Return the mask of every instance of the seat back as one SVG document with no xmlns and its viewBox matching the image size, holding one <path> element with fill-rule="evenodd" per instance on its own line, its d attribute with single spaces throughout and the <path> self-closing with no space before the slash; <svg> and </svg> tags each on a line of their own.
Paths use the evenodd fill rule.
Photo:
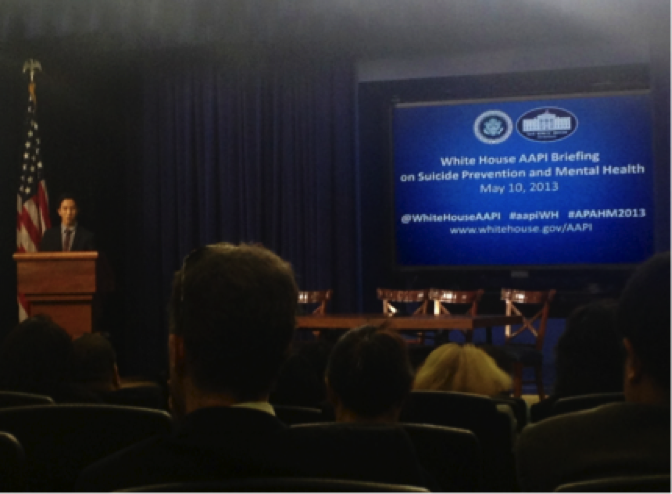
<svg viewBox="0 0 672 494">
<path fill-rule="evenodd" d="M 244 479 L 197 482 L 185 482 L 160 484 L 121 490 L 117 492 L 430 492 L 426 489 L 410 486 L 360 481 L 313 478 L 251 478 Z"/>
<path fill-rule="evenodd" d="M 506 491 L 517 490 L 513 449 L 513 426 L 510 416 L 497 410 L 497 402 L 489 397 L 466 393 L 439 391 L 414 391 L 410 393 L 401 415 L 401 422 L 406 423 L 424 423 L 466 429 L 474 433 L 481 445 L 484 460 L 483 477 L 483 489 L 487 491 Z"/>
<path fill-rule="evenodd" d="M 299 406 L 287 405 L 279 405 L 273 404 L 273 406 L 276 416 L 283 422 L 288 425 L 305 424 L 325 422 L 326 420 L 320 409 Z"/>
<path fill-rule="evenodd" d="M 428 302 L 428 290 L 400 290 L 377 288 L 377 298 L 382 301 L 383 309 L 383 313 L 392 315 L 398 313 L 398 309 L 394 304 L 404 303 L 405 304 L 413 303 L 419 305 L 413 314 L 427 314 Z"/>
<path fill-rule="evenodd" d="M 528 424 L 528 407 L 527 403 L 523 398 L 517 397 L 511 397 L 497 396 L 492 398 L 496 403 L 505 404 L 510 407 L 516 419 L 518 432 L 521 432 L 524 427 Z"/>
<path fill-rule="evenodd" d="M 170 415 L 166 412 L 141 408 L 99 404 L 93 405 L 56 405 L 7 408 L 0 410 L 0 430 L 9 432 L 18 439 L 24 448 L 26 456 L 26 477 L 29 491 L 73 491 L 77 477 L 83 468 L 100 459 L 137 442 L 155 435 L 170 432 L 172 424 Z"/>
<path fill-rule="evenodd" d="M 434 302 L 434 314 L 451 314 L 446 305 L 460 304 L 461 305 L 469 304 L 469 307 L 465 313 L 472 316 L 478 315 L 478 305 L 485 290 L 480 289 L 475 291 L 464 291 L 446 290 L 431 288 L 428 293 L 429 300 Z"/>
<path fill-rule="evenodd" d="M 40 395 L 20 392 L 0 391 L 0 408 L 35 405 L 53 405 L 54 401 L 51 397 L 44 395 Z"/>
<path fill-rule="evenodd" d="M 459 492 L 479 492 L 482 487 L 482 473 L 483 459 L 480 443 L 473 432 L 463 429 L 427 424 L 400 423 L 399 425 L 410 438 L 421 465 L 431 477 L 435 483 L 434 487 L 442 491 Z M 341 431 L 346 431 L 346 434 L 357 434 L 360 429 L 363 438 L 369 438 L 368 432 L 378 425 L 354 424 L 339 424 L 333 423 L 306 425 L 304 431 L 313 431 L 316 437 L 333 433 L 337 434 Z"/>
<path fill-rule="evenodd" d="M 473 432 L 464 429 L 428 424 L 419 424 L 403 423 L 402 426 L 411 439 L 421 464 L 432 477 L 442 492 L 480 492 L 483 487 L 482 471 L 483 467 L 483 457 L 480 444 L 476 436 Z"/>
<path fill-rule="evenodd" d="M 283 446 L 282 471 L 290 472 L 295 476 L 367 481 L 419 486 L 424 487 L 427 480 L 421 469 L 419 461 L 410 438 L 401 427 L 390 425 L 339 423 L 298 424 L 280 433 L 279 440 Z"/>
<path fill-rule="evenodd" d="M 646 475 L 597 479 L 564 484 L 556 488 L 555 492 L 670 492 L 671 486 L 669 474 L 665 475 Z"/>
<path fill-rule="evenodd" d="M 333 292 L 332 288 L 327 290 L 315 291 L 300 291 L 298 294 L 298 304 L 318 304 L 316 309 L 313 310 L 312 314 L 322 315 L 326 313 L 326 308 L 327 302 L 331 299 Z"/>
<path fill-rule="evenodd" d="M 5 432 L 0 432 L 0 492 L 19 492 L 24 491 L 26 487 L 24 469 L 25 455 L 23 447 L 13 435 Z"/>
<path fill-rule="evenodd" d="M 534 336 L 535 340 L 534 346 L 536 350 L 542 351 L 548 317 L 550 308 L 550 304 L 556 294 L 556 290 L 552 289 L 547 291 L 526 291 L 503 288 L 501 292 L 501 300 L 505 301 L 505 312 L 507 316 L 514 315 L 523 317 L 523 324 L 513 332 L 511 325 L 505 325 L 505 342 L 508 343 L 522 333 L 528 331 Z M 532 317 L 526 317 L 520 310 L 522 305 L 540 305 L 541 307 Z"/>
<path fill-rule="evenodd" d="M 146 383 L 143 384 L 125 387 L 111 392 L 101 394 L 101 397 L 104 403 L 118 405 L 148 408 L 162 410 L 168 410 L 167 398 L 163 388 L 155 383 Z"/>
<path fill-rule="evenodd" d="M 609 403 L 616 402 L 621 402 L 625 400 L 623 393 L 598 393 L 594 394 L 561 398 L 554 402 L 552 406 L 551 415 L 552 416 L 578 411 L 585 410 Z"/>
</svg>

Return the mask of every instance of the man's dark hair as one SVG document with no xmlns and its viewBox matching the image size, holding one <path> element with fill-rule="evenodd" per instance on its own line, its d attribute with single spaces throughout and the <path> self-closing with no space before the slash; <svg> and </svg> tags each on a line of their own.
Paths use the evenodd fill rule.
<svg viewBox="0 0 672 494">
<path fill-rule="evenodd" d="M 285 358 L 294 333 L 298 293 L 291 266 L 275 254 L 262 247 L 247 245 L 236 246 L 222 243 L 201 248 L 186 259 L 182 269 L 175 274 L 169 310 L 171 332 L 184 338 L 186 361 L 196 386 L 205 391 L 234 393 L 240 400 L 251 399 L 269 390 Z"/>
<path fill-rule="evenodd" d="M 99 334 L 85 334 L 73 341 L 73 350 L 70 360 L 70 372 L 72 381 L 81 384 L 111 383 L 115 376 L 116 354 L 110 342 L 103 336 Z"/>
<path fill-rule="evenodd" d="M 63 193 L 58 197 L 57 202 L 58 208 L 56 209 L 60 209 L 61 206 L 64 200 L 71 200 L 75 202 L 76 206 L 79 207 L 79 203 L 75 195 L 72 194 L 68 192 L 64 193 Z"/>
<path fill-rule="evenodd" d="M 72 340 L 65 330 L 51 320 L 48 316 L 36 315 L 21 322 L 8 334 L 0 348 L 0 390 L 15 391 L 48 395 L 52 395 L 60 385 L 68 380 L 68 360 L 72 351 Z"/>
<path fill-rule="evenodd" d="M 618 323 L 621 334 L 630 341 L 634 350 L 641 360 L 644 371 L 662 387 L 669 390 L 670 386 L 670 252 L 655 255 L 640 266 L 633 274 L 623 291 L 619 302 Z"/>
<path fill-rule="evenodd" d="M 324 379 L 327 363 L 333 343 L 321 339 L 304 343 L 292 352 L 281 369 L 270 400 L 273 404 L 311 407 L 318 408 L 322 406 L 326 398 L 326 391 Z"/>
<path fill-rule="evenodd" d="M 373 418 L 401 406 L 409 393 L 413 382 L 413 373 L 405 342 L 396 332 L 367 325 L 350 331 L 341 337 L 333 348 L 327 367 L 326 376 L 330 387 L 343 403 L 344 407 L 364 417 Z"/>
<path fill-rule="evenodd" d="M 617 301 L 604 299 L 576 308 L 567 318 L 566 327 L 559 339 L 555 348 L 556 364 L 556 380 L 554 393 L 559 396 L 572 396 L 595 393 L 623 391 L 623 352 L 622 339 L 616 328 Z"/>
</svg>

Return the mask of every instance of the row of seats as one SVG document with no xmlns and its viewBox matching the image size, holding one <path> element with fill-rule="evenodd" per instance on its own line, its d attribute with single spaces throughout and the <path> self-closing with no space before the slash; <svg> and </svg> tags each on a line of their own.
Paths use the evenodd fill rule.
<svg viewBox="0 0 672 494">
<path fill-rule="evenodd" d="M 164 484 L 144 487 L 139 489 L 125 490 L 120 492 L 428 492 L 424 489 L 408 486 L 367 482 L 325 479 L 268 478 L 266 479 L 250 479 L 226 481 Z M 670 480 L 669 475 L 643 475 L 630 477 L 618 477 L 570 483 L 558 487 L 555 492 L 669 492 Z"/>
<path fill-rule="evenodd" d="M 514 329 L 511 325 L 505 326 L 505 344 L 503 350 L 508 360 L 512 362 L 513 396 L 522 397 L 523 369 L 527 367 L 533 368 L 535 375 L 534 381 L 540 400 L 545 398 L 543 379 L 543 347 L 547 322 L 551 303 L 555 296 L 557 290 L 537 291 L 526 291 L 503 288 L 501 292 L 501 298 L 505 303 L 505 314 L 509 316 L 514 315 L 523 317 L 523 324 Z M 413 314 L 429 314 L 429 301 L 434 303 L 433 314 L 451 314 L 448 306 L 454 305 L 469 306 L 463 313 L 474 316 L 478 314 L 478 305 L 485 290 L 461 291 L 437 289 L 401 290 L 378 288 L 377 295 L 383 306 L 383 313 L 393 315 L 399 310 L 394 304 L 407 303 L 418 304 Z M 303 291 L 299 293 L 299 304 L 318 304 L 312 314 L 325 314 L 327 303 L 332 297 L 333 289 L 318 291 Z M 530 332 L 534 342 L 530 344 L 522 344 L 513 341 L 525 332 Z M 412 343 L 424 343 L 424 332 L 420 332 Z M 471 341 L 472 333 L 466 330 L 465 335 L 466 341 Z M 532 314 L 524 314 L 530 310 L 522 307 L 536 307 Z"/>
<path fill-rule="evenodd" d="M 78 474 L 86 466 L 118 450 L 151 436 L 170 432 L 172 424 L 167 412 L 140 408 L 109 405 L 43 405 L 9 407 L 0 409 L 0 443 L 0 488 L 5 491 L 19 491 L 72 490 Z M 477 395 L 449 392 L 413 391 L 402 412 L 400 425 L 413 443 L 421 463 L 436 481 L 440 490 L 475 491 L 502 491 L 517 490 L 513 452 L 514 442 L 509 415 L 497 409 L 497 400 Z M 287 442 L 307 450 L 320 451 L 315 465 L 305 465 L 307 473 L 316 472 L 329 475 L 329 465 L 340 463 L 338 458 L 369 448 L 371 454 L 376 454 L 379 428 L 363 425 L 333 423 L 320 409 L 275 405 L 275 411 L 279 418 L 293 428 Z M 554 404 L 554 415 L 593 407 L 606 402 L 622 400 L 622 395 L 612 393 L 562 399 Z M 0 397 L 23 395 L 37 401 L 46 397 L 16 393 L 0 393 Z"/>
</svg>

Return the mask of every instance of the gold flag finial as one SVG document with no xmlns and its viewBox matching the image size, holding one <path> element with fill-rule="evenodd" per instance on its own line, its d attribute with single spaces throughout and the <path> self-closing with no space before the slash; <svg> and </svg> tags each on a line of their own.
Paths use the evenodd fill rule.
<svg viewBox="0 0 672 494">
<path fill-rule="evenodd" d="M 39 61 L 33 59 L 29 59 L 24 62 L 23 68 L 23 72 L 30 71 L 30 79 L 31 83 L 34 82 L 34 75 L 36 71 L 42 71 L 41 65 Z"/>
</svg>

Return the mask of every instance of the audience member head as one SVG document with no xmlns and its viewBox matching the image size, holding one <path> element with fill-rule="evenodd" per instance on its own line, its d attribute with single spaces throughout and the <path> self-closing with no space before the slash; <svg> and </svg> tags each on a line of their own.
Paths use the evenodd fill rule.
<svg viewBox="0 0 672 494">
<path fill-rule="evenodd" d="M 567 317 L 566 326 L 555 347 L 556 367 L 556 380 L 554 394 L 558 396 L 572 396 L 595 393 L 618 392 L 623 390 L 623 352 L 622 339 L 617 331 L 616 322 L 618 304 L 612 300 L 601 300 L 579 307 Z"/>
<path fill-rule="evenodd" d="M 48 316 L 36 315 L 25 320 L 19 324 L 8 334 L 0 348 L 0 390 L 23 392 L 52 396 L 68 378 L 68 362 L 73 348 L 71 339 L 67 332 L 51 320 Z"/>
<path fill-rule="evenodd" d="M 120 389 L 120 380 L 116 360 L 116 354 L 110 342 L 103 336 L 99 334 L 85 334 L 73 341 L 73 350 L 70 361 L 70 374 L 72 382 L 80 385 L 93 392 L 110 392 Z"/>
<path fill-rule="evenodd" d="M 670 252 L 655 255 L 638 268 L 625 286 L 619 302 L 618 317 L 618 325 L 626 352 L 624 389 L 626 401 L 655 404 L 662 403 L 669 405 L 670 395 Z"/>
<path fill-rule="evenodd" d="M 365 326 L 349 331 L 340 338 L 332 350 L 327 366 L 326 379 L 328 394 L 338 422 L 396 422 L 404 402 L 411 388 L 413 375 L 405 342 L 396 332 L 371 326 Z"/>
<path fill-rule="evenodd" d="M 272 385 L 287 354 L 294 332 L 298 292 L 290 265 L 264 247 L 221 243 L 199 248 L 186 258 L 182 267 L 175 275 L 169 310 L 171 335 L 169 345 L 171 379 L 171 395 L 174 411 L 180 416 L 205 406 L 225 406 L 247 401 L 266 401 Z"/>
<path fill-rule="evenodd" d="M 508 393 L 511 387 L 511 377 L 498 367 L 494 359 L 478 348 L 470 344 L 460 345 L 456 343 L 449 343 L 437 347 L 428 357 L 416 374 L 414 389 L 421 390 L 449 391 L 471 393 L 489 396 L 493 396 L 504 393 Z"/>
<path fill-rule="evenodd" d="M 326 399 L 325 375 L 327 362 L 333 344 L 323 340 L 308 341 L 293 351 L 283 366 L 281 370 L 270 399 L 273 404 L 312 407 L 322 407 Z"/>
</svg>

